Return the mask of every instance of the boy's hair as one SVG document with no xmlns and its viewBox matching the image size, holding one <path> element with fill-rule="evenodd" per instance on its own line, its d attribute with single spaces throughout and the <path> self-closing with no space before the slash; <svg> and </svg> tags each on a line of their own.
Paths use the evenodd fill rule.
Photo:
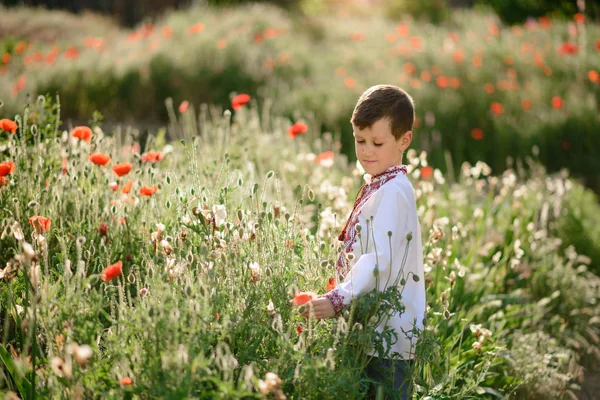
<svg viewBox="0 0 600 400">
<path fill-rule="evenodd" d="M 412 130 L 415 117 L 413 99 L 401 88 L 391 85 L 377 85 L 369 88 L 360 96 L 358 100 L 352 115 L 351 122 L 354 126 L 360 129 L 364 129 L 371 126 L 377 121 L 382 118 L 387 118 L 390 122 L 391 131 L 396 140 L 403 136 L 406 132 Z"/>
</svg>

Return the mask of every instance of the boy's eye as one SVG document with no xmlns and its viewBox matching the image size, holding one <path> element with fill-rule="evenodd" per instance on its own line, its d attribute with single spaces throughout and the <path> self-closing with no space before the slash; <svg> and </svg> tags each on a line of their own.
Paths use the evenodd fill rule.
<svg viewBox="0 0 600 400">
<path fill-rule="evenodd" d="M 374 143 L 375 146 L 378 147 L 382 146 L 382 143 Z"/>
<path fill-rule="evenodd" d="M 361 144 L 364 143 L 364 140 L 356 140 L 356 142 Z"/>
</svg>

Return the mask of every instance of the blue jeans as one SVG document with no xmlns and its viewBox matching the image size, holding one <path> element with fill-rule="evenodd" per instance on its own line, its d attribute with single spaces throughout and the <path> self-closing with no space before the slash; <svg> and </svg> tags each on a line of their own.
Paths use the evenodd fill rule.
<svg viewBox="0 0 600 400">
<path fill-rule="evenodd" d="M 377 399 L 377 394 L 378 386 L 383 386 L 384 399 L 407 400 L 412 398 L 412 391 L 409 386 L 410 382 L 406 380 L 411 368 L 414 364 L 414 360 L 399 360 L 381 359 L 374 356 L 366 366 L 365 371 L 367 377 L 378 383 L 370 386 L 366 399 Z"/>
</svg>

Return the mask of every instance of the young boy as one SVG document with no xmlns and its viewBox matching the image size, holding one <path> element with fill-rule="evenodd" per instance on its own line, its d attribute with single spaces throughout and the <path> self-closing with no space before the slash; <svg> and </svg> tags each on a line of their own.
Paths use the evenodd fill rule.
<svg viewBox="0 0 600 400">
<path fill-rule="evenodd" d="M 395 398 L 408 399 L 410 395 L 408 385 L 404 380 L 407 369 L 413 362 L 417 335 L 423 328 L 426 307 L 421 234 L 413 188 L 406 175 L 407 171 L 402 163 L 403 153 L 411 145 L 414 116 L 414 106 L 412 98 L 402 89 L 389 85 L 378 85 L 368 89 L 360 96 L 354 110 L 351 121 L 353 126 L 357 158 L 367 174 L 366 183 L 359 192 L 352 212 L 339 238 L 344 244 L 344 249 L 339 256 L 336 266 L 337 272 L 343 280 L 336 288 L 311 302 L 302 315 L 319 319 L 333 317 L 360 295 L 372 290 L 383 291 L 395 282 L 402 291 L 402 302 L 405 307 L 404 313 L 394 313 L 375 328 L 381 332 L 386 324 L 395 331 L 398 339 L 387 344 L 391 358 L 377 358 L 374 349 L 369 354 L 374 356 L 366 369 L 367 376 L 376 381 L 392 378 L 394 383 Z"/>
</svg>

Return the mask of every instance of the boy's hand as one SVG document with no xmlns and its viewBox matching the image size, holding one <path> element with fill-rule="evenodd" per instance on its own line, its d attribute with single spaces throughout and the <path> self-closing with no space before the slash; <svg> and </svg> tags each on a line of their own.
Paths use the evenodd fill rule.
<svg viewBox="0 0 600 400">
<path fill-rule="evenodd" d="M 304 311 L 299 314 L 307 318 L 313 317 L 311 318 L 321 319 L 333 317 L 335 316 L 335 311 L 333 306 L 329 299 L 321 297 L 304 304 Z"/>
</svg>

